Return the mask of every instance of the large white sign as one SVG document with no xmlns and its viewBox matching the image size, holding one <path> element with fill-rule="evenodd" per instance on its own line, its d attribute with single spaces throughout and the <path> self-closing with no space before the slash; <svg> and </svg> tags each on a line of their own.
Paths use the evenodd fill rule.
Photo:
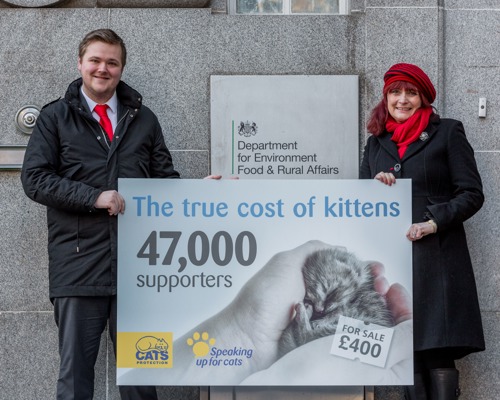
<svg viewBox="0 0 500 400">
<path fill-rule="evenodd" d="M 411 244 L 404 235 L 411 222 L 411 183 L 405 179 L 390 187 L 373 180 L 175 180 L 119 179 L 119 189 L 127 204 L 126 212 L 119 217 L 118 266 L 118 337 L 117 376 L 119 385 L 301 385 L 410 385 L 413 378 L 411 300 Z"/>
<path fill-rule="evenodd" d="M 212 173 L 258 179 L 297 179 L 358 178 L 358 162 L 359 112 L 358 76 L 211 76 L 211 155 Z"/>
</svg>

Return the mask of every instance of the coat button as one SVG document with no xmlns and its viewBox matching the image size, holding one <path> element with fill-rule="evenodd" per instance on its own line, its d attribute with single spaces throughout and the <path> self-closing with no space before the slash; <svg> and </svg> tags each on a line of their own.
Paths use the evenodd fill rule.
<svg viewBox="0 0 500 400">
<path fill-rule="evenodd" d="M 401 165 L 399 164 L 395 164 L 394 166 L 394 170 L 395 172 L 399 172 L 401 169 Z"/>
</svg>

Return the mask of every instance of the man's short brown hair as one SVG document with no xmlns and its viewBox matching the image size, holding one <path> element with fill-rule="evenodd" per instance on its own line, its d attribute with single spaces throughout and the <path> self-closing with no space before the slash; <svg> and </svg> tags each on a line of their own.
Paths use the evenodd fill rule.
<svg viewBox="0 0 500 400">
<path fill-rule="evenodd" d="M 97 29 L 86 34 L 86 35 L 80 43 L 79 46 L 79 58 L 82 59 L 88 47 L 92 42 L 99 41 L 109 44 L 114 45 L 120 45 L 121 49 L 122 57 L 121 55 L 122 68 L 124 68 L 126 63 L 126 58 L 127 54 L 125 45 L 121 37 L 112 30 L 110 29 Z"/>
</svg>

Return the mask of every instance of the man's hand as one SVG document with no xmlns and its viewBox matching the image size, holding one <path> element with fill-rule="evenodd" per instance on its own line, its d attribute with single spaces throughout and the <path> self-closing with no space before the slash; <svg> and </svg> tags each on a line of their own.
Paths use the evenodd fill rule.
<svg viewBox="0 0 500 400">
<path fill-rule="evenodd" d="M 119 213 L 123 214 L 125 210 L 125 202 L 123 198 L 117 191 L 113 190 L 108 190 L 110 191 L 105 191 L 101 193 L 95 202 L 94 207 L 100 209 L 107 209 L 110 216 L 117 215 Z"/>
</svg>

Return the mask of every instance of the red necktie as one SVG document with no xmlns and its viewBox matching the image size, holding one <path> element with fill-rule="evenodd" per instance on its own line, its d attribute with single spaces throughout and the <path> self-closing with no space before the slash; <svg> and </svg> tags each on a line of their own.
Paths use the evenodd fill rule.
<svg viewBox="0 0 500 400">
<path fill-rule="evenodd" d="M 107 134 L 111 142 L 113 139 L 113 131 L 111 122 L 107 114 L 107 110 L 108 106 L 107 104 L 102 105 L 99 104 L 95 106 L 94 111 L 99 115 L 100 119 L 99 123 L 103 128 Z"/>
</svg>

